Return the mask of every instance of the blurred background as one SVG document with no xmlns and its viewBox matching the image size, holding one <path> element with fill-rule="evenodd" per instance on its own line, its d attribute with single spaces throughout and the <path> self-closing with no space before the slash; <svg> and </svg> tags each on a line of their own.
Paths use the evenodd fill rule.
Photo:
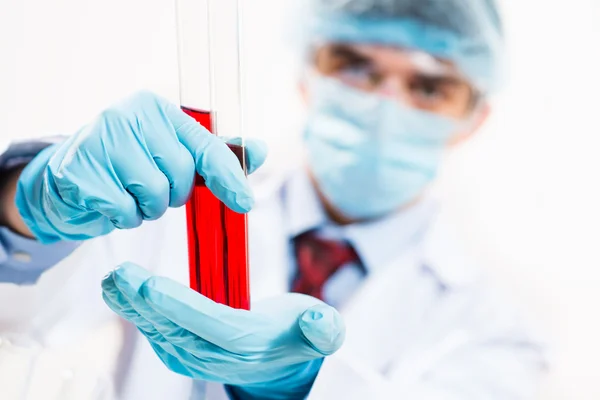
<svg viewBox="0 0 600 400">
<path fill-rule="evenodd" d="M 472 252 L 522 307 L 524 311 L 552 345 L 552 369 L 540 399 L 600 399 L 600 307 L 599 184 L 600 116 L 598 97 L 600 90 L 600 3 L 596 0 L 531 0 L 502 2 L 509 43 L 510 86 L 495 100 L 495 113 L 480 136 L 455 151 L 448 160 L 438 191 L 446 201 L 446 214 L 455 219 Z M 178 93 L 175 20 L 173 1 L 161 0 L 51 0 L 0 0 L 0 137 L 2 141 L 52 134 L 71 134 L 108 105 L 140 89 L 150 89 L 177 103 Z M 248 134 L 268 140 L 272 152 L 266 171 L 278 171 L 290 166 L 297 158 L 293 148 L 299 137 L 298 122 L 301 112 L 295 92 L 295 59 L 281 32 L 286 22 L 279 17 L 286 2 L 275 0 L 252 0 L 247 8 L 244 23 L 247 124 Z"/>
</svg>

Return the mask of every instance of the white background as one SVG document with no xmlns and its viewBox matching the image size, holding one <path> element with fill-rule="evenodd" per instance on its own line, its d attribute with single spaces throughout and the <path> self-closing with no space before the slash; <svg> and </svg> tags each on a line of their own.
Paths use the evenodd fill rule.
<svg viewBox="0 0 600 400">
<path fill-rule="evenodd" d="M 524 309 L 554 344 L 553 369 L 544 390 L 543 399 L 600 399 L 600 300 L 599 191 L 600 92 L 600 5 L 597 0 L 509 0 L 504 3 L 510 47 L 511 86 L 496 101 L 496 113 L 482 134 L 455 152 L 449 160 L 440 188 L 448 209 L 474 253 L 522 304 Z M 177 102 L 178 94 L 173 2 L 169 0 L 0 0 L 0 137 L 4 139 L 72 133 L 103 108 L 140 88 L 150 89 Z M 246 33 L 248 76 L 247 95 L 249 102 L 248 129 L 255 136 L 266 138 L 272 146 L 270 169 L 279 168 L 293 151 L 297 133 L 294 109 L 292 67 L 284 53 L 279 31 L 283 21 L 271 17 L 273 8 L 283 1 L 272 0 L 252 0 L 255 5 L 247 12 Z"/>
</svg>

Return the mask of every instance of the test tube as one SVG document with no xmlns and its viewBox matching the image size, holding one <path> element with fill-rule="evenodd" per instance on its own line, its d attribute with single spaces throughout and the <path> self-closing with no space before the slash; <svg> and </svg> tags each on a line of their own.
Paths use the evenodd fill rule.
<svg viewBox="0 0 600 400">
<path fill-rule="evenodd" d="M 241 138 L 241 142 L 229 146 L 240 161 L 241 168 L 246 172 L 241 89 L 240 40 L 240 13 L 238 0 L 227 1 L 213 0 L 176 0 L 180 95 L 181 109 L 215 135 Z M 190 287 L 216 302 L 240 309 L 250 309 L 247 235 L 247 217 L 230 209 L 213 195 L 206 186 L 203 178 L 198 174 L 191 195 L 186 207 Z"/>
</svg>

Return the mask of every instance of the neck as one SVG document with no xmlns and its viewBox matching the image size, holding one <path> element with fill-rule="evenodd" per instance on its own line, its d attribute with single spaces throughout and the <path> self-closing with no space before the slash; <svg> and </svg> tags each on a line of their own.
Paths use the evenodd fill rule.
<svg viewBox="0 0 600 400">
<path fill-rule="evenodd" d="M 345 226 L 343 225 L 348 225 L 361 221 L 347 217 L 334 207 L 325 197 L 320 189 L 318 184 L 309 168 L 308 171 L 312 186 L 313 186 L 318 196 L 320 202 L 323 207 L 328 218 L 333 222 L 338 225 Z"/>
<path fill-rule="evenodd" d="M 326 199 L 324 197 L 318 188 L 317 189 L 318 195 L 326 213 L 329 219 L 336 224 L 341 226 L 350 225 L 357 222 L 361 222 L 364 220 L 354 219 L 350 218 L 342 214 L 341 212 L 331 205 L 331 203 Z"/>
</svg>

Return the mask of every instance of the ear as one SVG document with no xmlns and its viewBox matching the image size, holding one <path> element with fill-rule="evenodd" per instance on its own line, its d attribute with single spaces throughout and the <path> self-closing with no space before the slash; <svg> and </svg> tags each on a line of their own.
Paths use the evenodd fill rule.
<svg viewBox="0 0 600 400">
<path fill-rule="evenodd" d="M 476 111 L 477 114 L 474 123 L 467 129 L 463 132 L 460 132 L 457 134 L 449 141 L 448 146 L 451 147 L 456 146 L 465 142 L 476 134 L 484 124 L 487 120 L 491 112 L 491 108 L 488 102 L 483 105 Z"/>
</svg>

